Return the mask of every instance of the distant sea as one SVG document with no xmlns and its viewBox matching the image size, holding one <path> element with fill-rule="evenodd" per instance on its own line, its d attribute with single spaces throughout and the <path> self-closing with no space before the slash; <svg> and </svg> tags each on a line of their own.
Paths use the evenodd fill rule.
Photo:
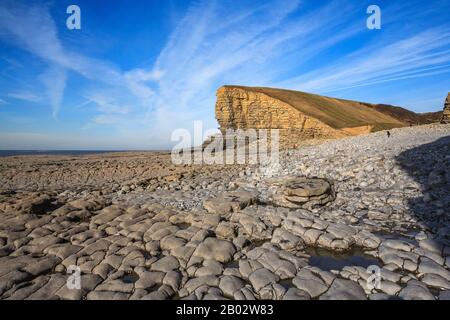
<svg viewBox="0 0 450 320">
<path fill-rule="evenodd" d="M 0 157 L 12 156 L 35 155 L 59 155 L 78 156 L 94 154 L 101 154 L 115 152 L 129 152 L 122 150 L 118 151 L 110 150 L 109 151 L 99 150 L 0 150 Z"/>
</svg>

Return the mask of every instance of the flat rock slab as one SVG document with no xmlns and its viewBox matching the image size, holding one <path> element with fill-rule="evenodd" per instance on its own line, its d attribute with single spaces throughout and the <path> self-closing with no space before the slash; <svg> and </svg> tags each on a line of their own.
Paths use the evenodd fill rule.
<svg viewBox="0 0 450 320">
<path fill-rule="evenodd" d="M 403 288 L 399 294 L 399 297 L 404 300 L 435 300 L 435 298 L 431 292 L 429 291 L 425 285 L 418 284 L 418 282 L 410 281 L 404 289 Z"/>
<path fill-rule="evenodd" d="M 235 292 L 236 292 L 245 286 L 245 283 L 239 278 L 235 276 L 225 276 L 220 280 L 219 287 L 226 296 L 233 297 Z"/>
<path fill-rule="evenodd" d="M 171 256 L 167 256 L 160 259 L 151 265 L 151 270 L 154 271 L 167 272 L 178 269 L 179 267 L 179 263 L 177 259 Z"/>
<path fill-rule="evenodd" d="M 312 272 L 303 268 L 291 282 L 299 289 L 303 291 L 308 293 L 310 297 L 315 298 L 319 296 L 328 290 L 328 286 L 318 277 L 314 276 Z"/>
<path fill-rule="evenodd" d="M 231 261 L 236 250 L 234 246 L 231 242 L 225 240 L 221 240 L 216 238 L 206 238 L 197 248 L 194 252 L 193 256 L 201 258 L 205 260 L 215 260 L 224 263 Z"/>
<path fill-rule="evenodd" d="M 247 191 L 234 191 L 232 192 L 227 192 L 222 194 L 216 198 L 206 200 L 203 202 L 203 206 L 209 213 L 216 214 L 224 214 L 232 212 L 237 212 L 255 203 L 258 196 L 255 193 Z"/>
<path fill-rule="evenodd" d="M 281 279 L 279 277 L 267 269 L 265 268 L 260 268 L 252 273 L 249 277 L 249 280 L 252 285 L 255 289 L 257 291 L 270 284 L 272 284 L 277 282 Z"/>
<path fill-rule="evenodd" d="M 367 300 L 366 294 L 363 289 L 360 285 L 353 281 L 340 279 L 336 279 L 333 283 L 328 291 L 319 298 L 321 300 Z"/>
</svg>

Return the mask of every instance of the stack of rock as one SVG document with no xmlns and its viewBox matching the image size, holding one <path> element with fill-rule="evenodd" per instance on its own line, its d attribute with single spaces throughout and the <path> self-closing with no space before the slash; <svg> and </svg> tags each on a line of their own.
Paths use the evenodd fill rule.
<svg viewBox="0 0 450 320">
<path fill-rule="evenodd" d="M 449 92 L 444 105 L 443 115 L 442 118 L 441 123 L 445 124 L 449 124 L 450 122 L 450 92 Z"/>
<path fill-rule="evenodd" d="M 312 178 L 293 176 L 286 176 L 284 177 L 272 178 L 267 180 L 266 182 L 270 190 L 270 199 L 273 205 L 290 208 L 302 208 L 309 209 L 319 205 L 323 205 L 335 199 L 335 193 L 332 184 L 326 180 L 318 178 Z"/>
</svg>

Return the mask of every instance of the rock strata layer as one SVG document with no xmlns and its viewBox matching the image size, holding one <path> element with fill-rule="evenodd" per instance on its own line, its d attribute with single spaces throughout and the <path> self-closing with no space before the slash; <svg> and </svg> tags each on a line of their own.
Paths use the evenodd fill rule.
<svg viewBox="0 0 450 320">
<path fill-rule="evenodd" d="M 330 201 L 334 200 L 335 196 L 332 185 L 324 179 L 290 176 L 267 179 L 266 182 L 271 190 L 270 198 L 273 204 L 279 206 L 289 208 L 312 208 L 318 205 L 324 205 Z"/>
</svg>

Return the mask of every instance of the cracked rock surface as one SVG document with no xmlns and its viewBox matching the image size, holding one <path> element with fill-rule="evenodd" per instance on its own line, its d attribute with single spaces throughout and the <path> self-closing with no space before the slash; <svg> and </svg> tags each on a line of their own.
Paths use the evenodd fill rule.
<svg viewBox="0 0 450 320">
<path fill-rule="evenodd" d="M 283 151 L 279 162 L 255 166 L 229 165 L 172 165 L 169 153 L 118 153 L 83 156 L 25 156 L 0 158 L 0 299 L 139 299 L 150 300 L 173 299 L 229 299 L 242 300 L 265 299 L 294 300 L 325 299 L 450 299 L 450 125 L 428 125 L 391 130 L 391 139 L 383 132 L 333 141 L 296 150 Z M 75 266 L 80 272 L 80 289 L 74 289 L 67 285 Z M 379 286 L 371 287 L 369 266 L 379 267 Z"/>
</svg>

